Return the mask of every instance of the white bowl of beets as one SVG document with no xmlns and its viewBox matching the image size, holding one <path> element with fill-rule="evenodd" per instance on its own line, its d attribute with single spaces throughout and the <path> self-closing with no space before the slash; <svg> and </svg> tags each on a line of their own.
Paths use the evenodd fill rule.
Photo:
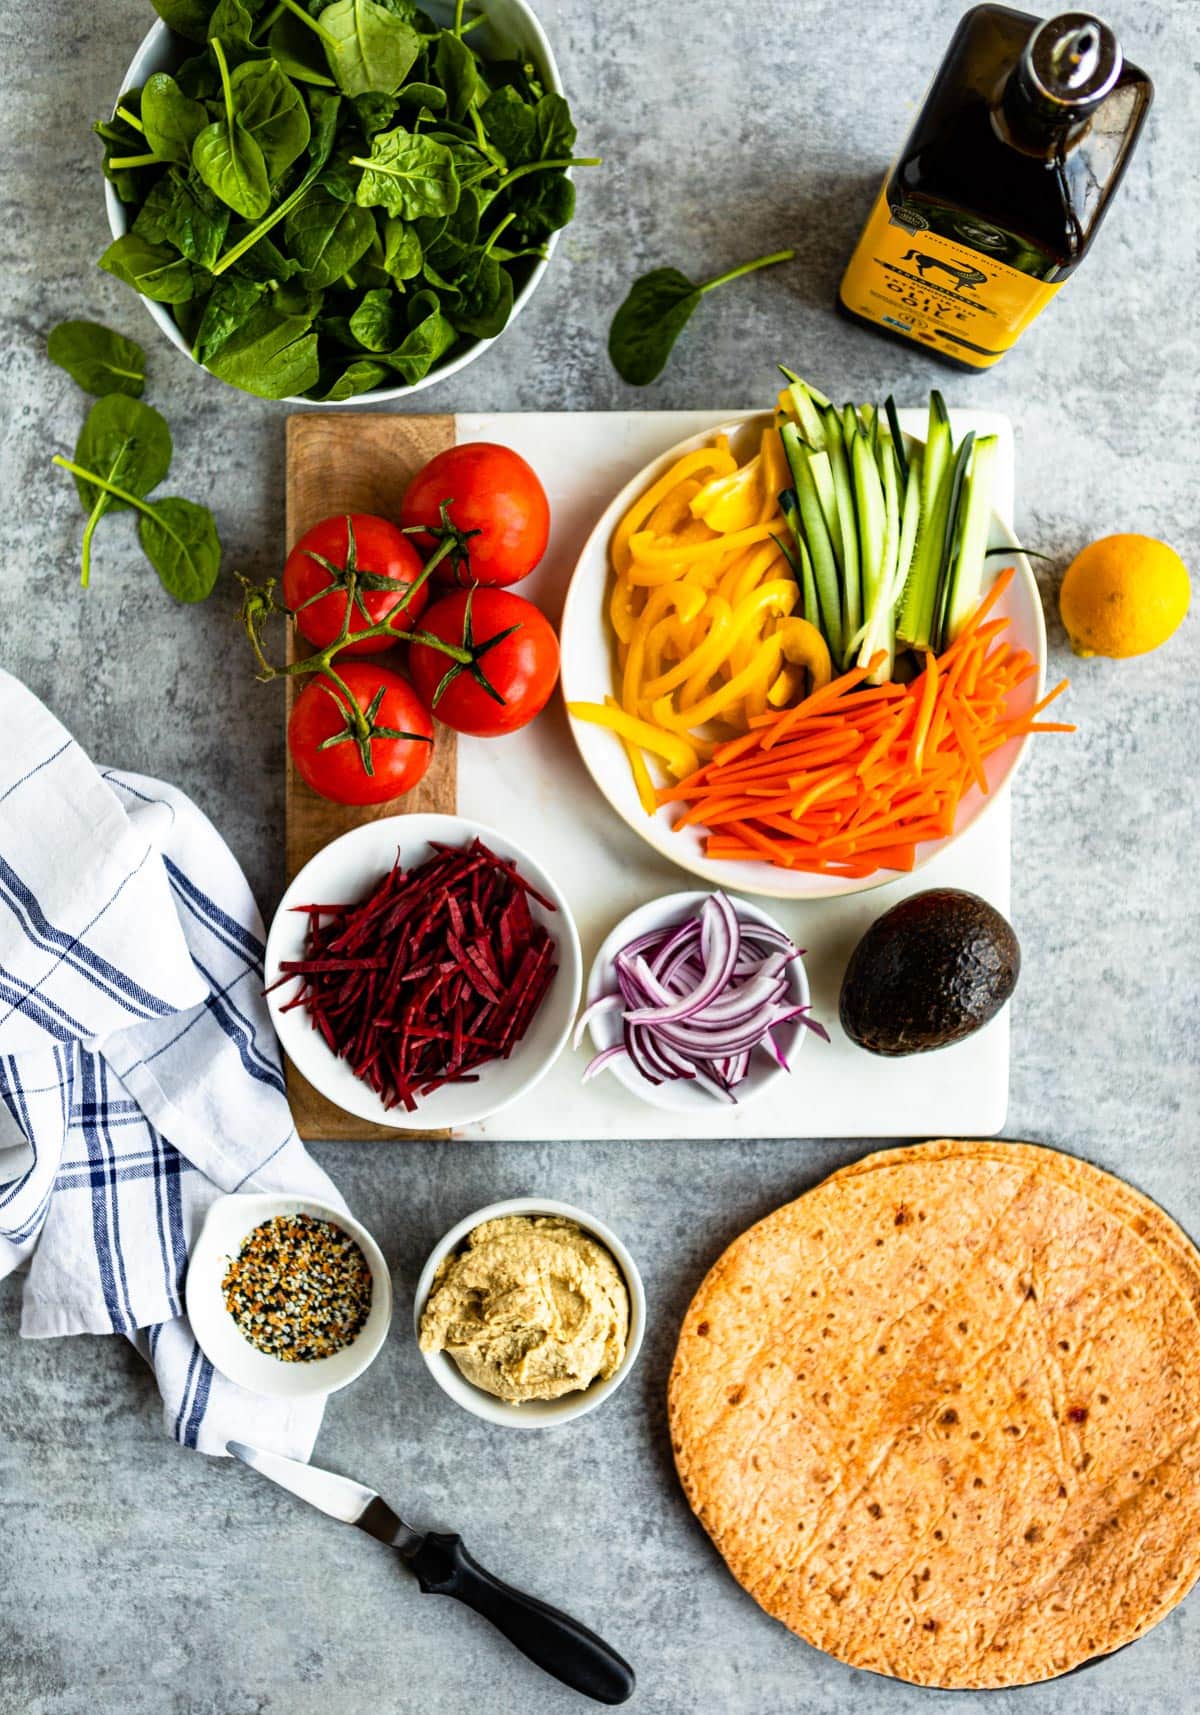
<svg viewBox="0 0 1200 1715">
<path fill-rule="evenodd" d="M 296 192 L 312 161 L 308 147 L 269 178 L 270 205 L 265 216 L 243 217 L 220 202 L 196 174 L 189 134 L 202 113 L 189 105 L 192 90 L 210 104 L 202 118 L 216 125 L 223 99 L 215 64 L 202 71 L 201 21 L 216 0 L 155 0 L 164 18 L 193 31 L 189 40 L 160 19 L 149 29 L 129 67 L 111 117 L 96 127 L 104 148 L 106 209 L 114 246 L 135 233 L 168 255 L 123 257 L 110 270 L 138 290 L 144 306 L 173 346 L 223 379 L 261 397 L 330 406 L 398 400 L 453 375 L 480 356 L 531 299 L 575 204 L 570 172 L 526 173 L 518 195 L 507 191 L 481 226 L 461 276 L 452 241 L 464 243 L 474 162 L 462 170 L 466 187 L 435 257 L 428 237 L 438 216 L 393 217 L 381 206 L 359 208 L 349 156 L 370 154 L 372 136 L 417 123 L 421 109 L 405 99 L 390 114 L 374 92 L 353 97 L 337 89 L 322 35 L 285 8 L 249 7 L 264 38 L 249 48 L 230 41 L 225 54 L 231 79 L 247 76 L 242 65 L 277 63 L 307 110 L 309 143 L 316 138 L 319 101 L 341 94 L 337 137 L 328 163 L 304 194 L 305 204 L 230 264 L 233 246 Z M 522 111 L 494 115 L 484 136 L 506 143 L 505 161 L 523 165 L 543 147 L 570 158 L 573 138 L 553 51 L 526 0 L 488 0 L 468 9 L 465 36 L 495 87 L 512 87 Z M 155 74 L 178 75 L 185 91 L 160 96 L 159 164 L 110 171 L 108 162 L 152 155 L 141 122 L 140 93 Z M 169 172 L 191 183 L 193 195 L 178 192 L 164 227 L 144 211 L 147 197 Z M 425 131 L 455 126 L 468 152 L 476 121 L 468 108 L 455 120 L 447 108 L 418 121 Z M 447 0 L 428 0 L 412 27 L 452 29 L 456 10 Z M 327 283 L 328 259 L 341 247 L 348 258 L 369 223 L 379 238 Z M 328 243 L 313 205 L 328 184 L 345 211 L 330 210 Z M 270 112 L 261 134 L 288 152 L 288 120 Z M 516 217 L 491 250 L 504 280 L 477 253 L 508 212 Z M 217 264 L 226 303 L 204 324 Z M 362 102 L 362 131 L 351 148 L 350 104 Z M 346 84 L 370 82 L 369 62 L 355 75 L 338 74 Z M 441 69 L 453 103 L 456 73 L 453 63 Z M 381 64 L 398 50 L 391 40 L 376 50 Z M 279 96 L 264 84 L 255 93 L 260 105 Z M 424 236 L 418 262 L 412 242 L 419 227 Z M 314 320 L 305 321 L 317 292 L 322 300 Z M 273 278 L 279 260 L 296 272 Z M 424 68 L 422 60 L 405 77 L 409 86 Z M 267 304 L 282 312 L 266 326 Z M 217 238 L 212 214 L 228 224 Z M 309 227 L 307 235 L 288 225 L 292 219 Z M 389 29 L 410 27 L 394 16 Z M 361 311 L 359 332 L 349 325 Z"/>
<path fill-rule="evenodd" d="M 271 1017 L 287 1055 L 310 1084 L 341 1109 L 381 1126 L 427 1133 L 478 1123 L 516 1101 L 542 1078 L 567 1043 L 582 989 L 582 953 L 570 909 L 557 885 L 529 855 L 499 832 L 456 816 L 418 813 L 380 819 L 351 830 L 322 849 L 297 875 L 283 897 L 268 934 L 265 971 Z"/>
<path fill-rule="evenodd" d="M 577 1045 L 588 1032 L 595 1051 L 583 1077 L 613 1076 L 632 1093 L 652 1105 L 677 1112 L 711 1111 L 715 1104 L 745 1105 L 792 1072 L 797 1051 L 810 1033 L 829 1041 L 826 1029 L 810 1016 L 810 992 L 801 952 L 774 918 L 756 904 L 718 892 L 686 891 L 651 900 L 622 919 L 601 944 L 589 974 L 585 1007 L 575 1031 Z"/>
</svg>

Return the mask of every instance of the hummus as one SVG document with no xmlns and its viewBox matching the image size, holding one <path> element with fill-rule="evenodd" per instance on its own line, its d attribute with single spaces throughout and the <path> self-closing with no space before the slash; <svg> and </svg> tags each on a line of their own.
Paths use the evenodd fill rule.
<svg viewBox="0 0 1200 1715">
<path fill-rule="evenodd" d="M 512 1402 L 555 1399 L 613 1375 L 625 1355 L 630 1309 L 628 1289 L 612 1254 L 575 1222 L 561 1217 L 508 1216 L 484 1222 L 468 1235 L 465 1248 L 442 1261 L 421 1316 L 419 1342 L 422 1351 L 449 1353 L 467 1380 L 496 1397 Z"/>
</svg>

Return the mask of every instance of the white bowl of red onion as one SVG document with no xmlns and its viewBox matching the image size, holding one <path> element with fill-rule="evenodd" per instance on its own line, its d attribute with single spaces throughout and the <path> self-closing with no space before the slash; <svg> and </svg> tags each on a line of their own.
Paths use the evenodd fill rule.
<svg viewBox="0 0 1200 1715">
<path fill-rule="evenodd" d="M 654 1106 L 679 1112 L 710 1111 L 714 1102 L 742 1105 L 790 1074 L 796 1053 L 810 1032 L 829 1040 L 824 1028 L 809 1015 L 810 991 L 801 953 L 775 919 L 755 904 L 717 892 L 685 891 L 652 900 L 619 921 L 601 946 L 590 971 L 585 1008 L 576 1027 L 577 1046 L 586 1030 L 596 1051 L 584 1079 L 609 1073 L 635 1095 Z"/>
</svg>

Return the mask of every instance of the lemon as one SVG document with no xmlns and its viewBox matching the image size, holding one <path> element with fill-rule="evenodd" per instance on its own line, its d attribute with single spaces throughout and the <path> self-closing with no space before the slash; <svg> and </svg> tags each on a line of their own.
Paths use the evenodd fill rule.
<svg viewBox="0 0 1200 1715">
<path fill-rule="evenodd" d="M 1190 584 L 1187 570 L 1178 554 L 1166 544 L 1140 534 L 1117 534 L 1097 540 L 1081 551 L 1066 571 L 1059 594 L 1060 615 L 1076 655 L 1122 658 L 1148 653 L 1165 643 L 1182 622 L 1190 602 Z"/>
</svg>

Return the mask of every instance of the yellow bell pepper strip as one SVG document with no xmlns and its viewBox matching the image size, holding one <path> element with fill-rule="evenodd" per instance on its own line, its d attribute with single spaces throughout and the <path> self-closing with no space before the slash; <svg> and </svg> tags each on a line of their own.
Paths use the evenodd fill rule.
<svg viewBox="0 0 1200 1715">
<path fill-rule="evenodd" d="M 647 639 L 652 628 L 672 609 L 686 624 L 695 619 L 706 604 L 705 592 L 694 584 L 685 581 L 662 587 L 652 590 L 634 628 L 622 674 L 621 705 L 629 714 L 636 715 L 640 712 L 643 671 Z"/>
<path fill-rule="evenodd" d="M 629 562 L 629 546 L 632 536 L 642 528 L 660 502 L 683 480 L 699 472 L 710 471 L 717 475 L 728 475 L 737 468 L 726 439 L 721 436 L 713 446 L 699 449 L 682 457 L 636 501 L 622 519 L 614 533 L 610 551 L 613 564 L 619 573 L 627 570 Z"/>
<path fill-rule="evenodd" d="M 646 814 L 653 816 L 658 808 L 656 793 L 642 752 L 632 740 L 625 736 L 619 735 L 628 760 L 641 806 Z M 618 705 L 611 695 L 605 698 L 606 707 L 616 709 Z"/>
<path fill-rule="evenodd" d="M 632 558 L 627 575 L 633 584 L 652 585 L 668 581 L 673 577 L 707 568 L 717 569 L 727 553 L 771 538 L 771 527 L 765 524 L 698 543 L 681 543 L 678 539 L 664 543 L 646 531 L 636 532 L 630 537 L 628 545 Z"/>
<path fill-rule="evenodd" d="M 651 704 L 651 712 L 655 721 L 672 732 L 685 733 L 716 718 L 732 708 L 761 683 L 771 683 L 777 675 L 782 657 L 782 642 L 777 632 L 760 645 L 749 665 L 707 696 L 677 711 L 670 705 L 670 699 L 661 698 Z"/>
<path fill-rule="evenodd" d="M 792 666 L 806 668 L 811 677 L 811 691 L 820 690 L 830 682 L 832 675 L 832 661 L 828 647 L 818 628 L 802 618 L 788 618 L 778 629 L 782 641 L 784 657 Z"/>
<path fill-rule="evenodd" d="M 766 480 L 765 485 L 771 501 L 771 511 L 768 516 L 779 515 L 779 494 L 793 485 L 782 441 L 776 427 L 764 431 L 761 449 Z"/>
<path fill-rule="evenodd" d="M 671 773 L 678 779 L 683 779 L 700 765 L 696 748 L 685 739 L 646 720 L 630 715 L 624 710 L 590 702 L 569 702 L 566 706 L 571 717 L 607 728 L 655 755 L 662 757 Z"/>
<path fill-rule="evenodd" d="M 642 590 L 635 591 L 624 574 L 615 576 L 608 606 L 609 621 L 620 644 L 627 645 L 633 633 L 640 605 L 645 599 Z"/>
<path fill-rule="evenodd" d="M 695 494 L 690 503 L 691 512 L 712 530 L 722 534 L 734 533 L 761 522 L 763 482 L 761 455 L 759 455 L 728 475 L 711 479 Z"/>
<path fill-rule="evenodd" d="M 692 505 L 693 498 L 702 491 L 702 485 L 697 479 L 687 479 L 674 487 L 657 506 L 647 522 L 646 529 L 657 536 L 670 536 L 693 518 Z"/>
<path fill-rule="evenodd" d="M 698 679 L 701 684 L 706 684 L 727 654 L 733 626 L 733 611 L 729 603 L 718 595 L 713 595 L 706 605 L 703 617 L 705 632 L 702 641 L 673 668 L 645 682 L 642 689 L 645 700 L 652 701 L 669 694 L 692 679 Z"/>
</svg>

